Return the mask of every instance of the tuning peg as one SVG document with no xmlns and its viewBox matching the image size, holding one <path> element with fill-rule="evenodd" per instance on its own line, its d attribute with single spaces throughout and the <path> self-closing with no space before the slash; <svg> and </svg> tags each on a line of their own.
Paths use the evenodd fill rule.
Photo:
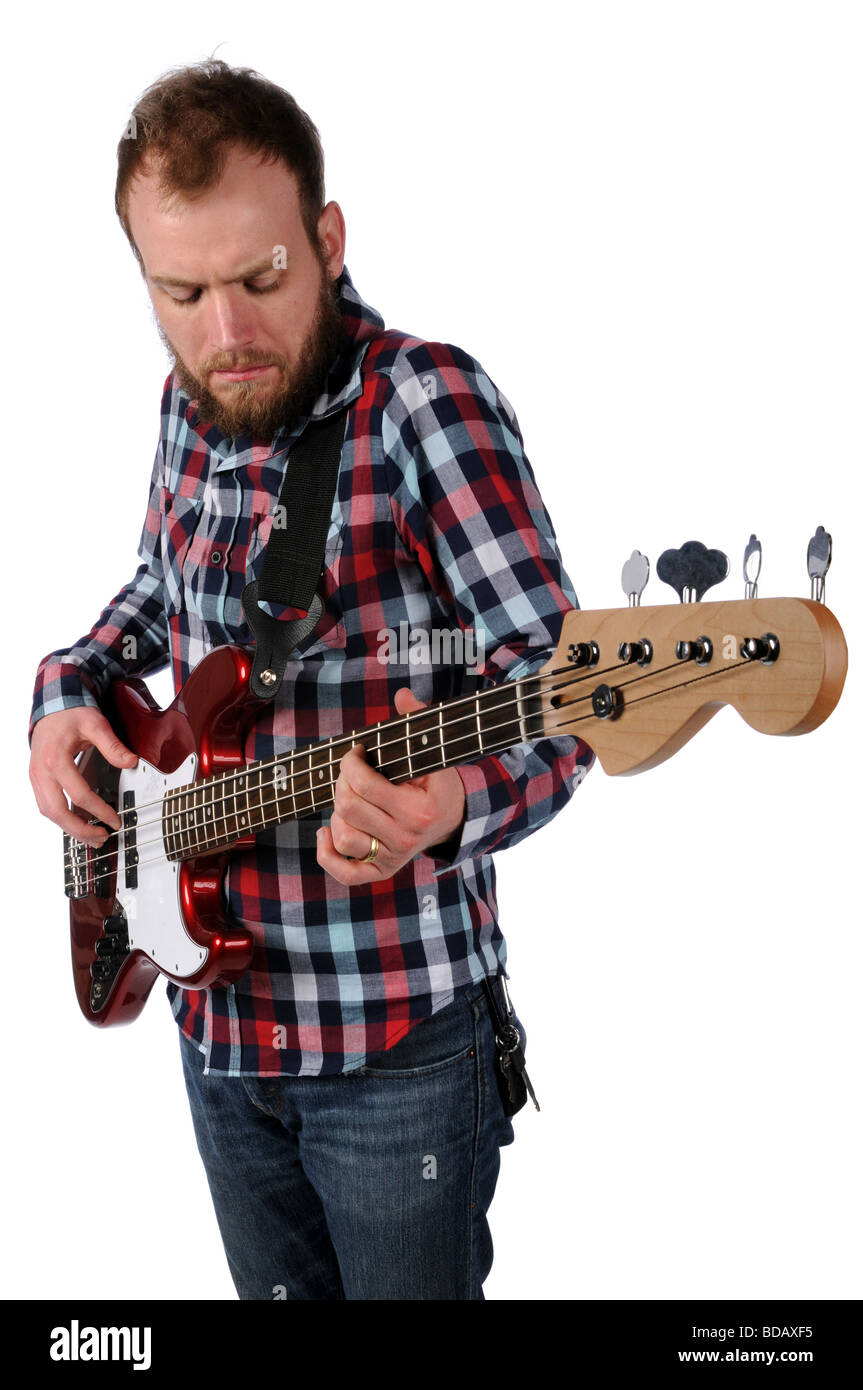
<svg viewBox="0 0 863 1390">
<path fill-rule="evenodd" d="M 641 595 L 647 584 L 650 571 L 650 563 L 647 557 L 638 550 L 634 550 L 622 569 L 621 580 L 623 591 L 627 596 L 630 607 L 640 606 Z"/>
<path fill-rule="evenodd" d="M 718 550 L 709 550 L 700 542 L 688 541 L 678 550 L 668 549 L 661 555 L 657 564 L 657 573 L 660 579 L 672 587 L 684 603 L 700 601 L 707 589 L 727 578 L 729 564 L 727 555 Z"/>
<path fill-rule="evenodd" d="M 807 554 L 808 571 L 811 582 L 811 598 L 818 602 L 825 602 L 825 577 L 831 563 L 832 555 L 832 536 L 820 525 L 809 543 Z"/>
<path fill-rule="evenodd" d="M 745 599 L 753 599 L 757 597 L 758 580 L 761 566 L 762 546 L 754 532 L 750 537 L 744 552 L 743 573 L 745 581 Z"/>
</svg>

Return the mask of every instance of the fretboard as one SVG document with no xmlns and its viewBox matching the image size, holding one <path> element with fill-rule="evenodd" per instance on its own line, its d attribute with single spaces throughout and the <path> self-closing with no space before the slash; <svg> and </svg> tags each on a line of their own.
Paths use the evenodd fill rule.
<svg viewBox="0 0 863 1390">
<path fill-rule="evenodd" d="M 286 821 L 327 811 L 332 806 L 342 757 L 354 744 L 363 743 L 369 764 L 395 783 L 452 766 L 473 762 L 484 756 L 542 736 L 542 719 L 537 676 L 528 676 L 386 721 L 229 772 L 213 775 L 169 792 L 163 800 L 162 829 L 168 859 L 183 860 L 226 847 L 240 839 Z"/>
</svg>

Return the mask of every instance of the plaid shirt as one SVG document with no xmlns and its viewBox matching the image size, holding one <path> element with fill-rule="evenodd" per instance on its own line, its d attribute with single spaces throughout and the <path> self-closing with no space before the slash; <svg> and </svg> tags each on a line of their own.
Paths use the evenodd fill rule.
<svg viewBox="0 0 863 1390">
<path fill-rule="evenodd" d="M 510 406 L 474 358 L 453 345 L 426 341 L 384 328 L 383 318 L 360 298 L 345 267 L 337 287 L 350 345 L 334 364 L 311 414 L 316 419 L 350 405 L 320 589 L 325 611 L 317 627 L 293 652 L 278 697 L 253 726 L 244 749 L 249 760 L 261 759 L 393 717 L 396 688 L 408 684 L 417 698 L 430 704 L 538 669 L 554 652 L 564 613 L 577 605 Z M 458 768 L 466 793 L 466 815 L 460 835 L 409 862 L 388 880 L 357 887 L 343 886 L 317 864 L 315 831 L 327 816 L 302 818 L 261 833 L 254 848 L 233 855 L 224 885 L 231 912 L 255 937 L 250 969 L 231 986 L 195 991 L 167 984 L 178 1026 L 204 1051 L 207 1073 L 317 1075 L 353 1071 L 474 983 L 505 968 L 506 950 L 498 922 L 492 854 L 523 839 L 561 810 L 594 760 L 590 748 L 569 735 L 520 745 Z M 290 449 L 309 417 L 265 440 L 226 437 L 199 415 L 170 374 L 162 398 L 161 430 L 136 573 L 74 647 L 48 655 L 39 666 L 32 720 L 80 704 L 95 705 L 112 679 L 155 671 L 170 659 L 177 690 L 206 653 L 222 643 L 252 644 L 239 599 L 246 581 L 258 577 Z M 428 639 L 421 651 L 415 635 L 438 630 L 471 635 L 483 664 L 451 665 Z M 385 661 L 380 658 L 385 628 L 396 638 Z"/>
</svg>

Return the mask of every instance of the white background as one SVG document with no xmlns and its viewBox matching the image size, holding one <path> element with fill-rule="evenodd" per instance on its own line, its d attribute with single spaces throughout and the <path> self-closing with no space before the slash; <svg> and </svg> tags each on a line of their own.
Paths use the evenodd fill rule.
<svg viewBox="0 0 863 1390">
<path fill-rule="evenodd" d="M 609 779 L 597 768 L 554 824 L 496 860 L 513 995 L 530 1034 L 529 1062 L 543 1112 L 522 1111 L 491 1212 L 497 1257 L 485 1291 L 490 1299 L 860 1298 L 860 920 L 856 638 L 859 632 L 861 419 L 863 20 L 857 4 L 817 3 L 396 4 L 150 3 L 142 6 L 19 6 L 8 15 L 3 101 L 5 437 L 5 903 L 4 1290 L 9 1297 L 234 1298 L 184 1097 L 175 1027 L 160 984 L 134 1027 L 100 1033 L 79 1016 L 71 981 L 59 831 L 37 816 L 27 780 L 26 726 L 35 665 L 48 650 L 74 642 L 134 571 L 166 365 L 137 269 L 113 214 L 114 150 L 137 94 L 164 69 L 211 54 L 256 68 L 291 91 L 321 129 L 328 189 L 347 217 L 347 264 L 360 292 L 395 328 L 458 344 L 476 356 L 512 403 L 583 608 L 621 604 L 620 567 L 635 546 L 652 557 L 693 537 L 730 553 L 733 576 L 715 596 L 742 597 L 742 548 L 753 529 L 763 542 L 762 595 L 808 595 L 805 546 L 818 523 L 833 533 L 835 559 L 826 594 L 848 637 L 852 670 L 838 711 L 804 740 L 761 738 L 726 709 L 678 757 L 640 778 Z M 675 600 L 653 579 L 644 602 Z"/>
</svg>

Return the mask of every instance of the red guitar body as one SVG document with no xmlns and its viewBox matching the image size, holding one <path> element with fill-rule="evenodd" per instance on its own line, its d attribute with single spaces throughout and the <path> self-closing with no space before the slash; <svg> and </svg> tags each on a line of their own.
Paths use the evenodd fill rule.
<svg viewBox="0 0 863 1390">
<path fill-rule="evenodd" d="M 142 950 L 115 951 L 117 928 L 105 930 L 117 908 L 117 854 L 106 873 L 99 866 L 98 851 L 88 850 L 82 873 L 88 892 L 70 900 L 72 959 L 76 991 L 82 1012 L 95 1026 L 131 1023 L 140 1013 L 160 973 L 191 989 L 231 982 L 246 971 L 252 956 L 251 934 L 231 924 L 223 901 L 222 881 L 229 854 L 225 851 L 201 858 L 184 860 L 172 869 L 177 881 L 179 911 L 185 931 L 207 961 L 192 975 L 174 972 L 164 964 L 158 968 Z M 261 704 L 249 691 L 251 659 L 247 650 L 233 645 L 216 648 L 197 666 L 172 704 L 160 711 L 143 681 L 134 678 L 114 683 L 106 713 L 119 737 L 143 760 L 161 773 L 173 774 L 193 755 L 198 759 L 194 778 L 244 767 L 243 746 L 246 733 Z M 118 806 L 119 773 L 94 749 L 87 750 L 79 765 L 82 775 L 110 805 Z M 234 842 L 231 852 L 254 844 L 254 835 Z"/>
</svg>

